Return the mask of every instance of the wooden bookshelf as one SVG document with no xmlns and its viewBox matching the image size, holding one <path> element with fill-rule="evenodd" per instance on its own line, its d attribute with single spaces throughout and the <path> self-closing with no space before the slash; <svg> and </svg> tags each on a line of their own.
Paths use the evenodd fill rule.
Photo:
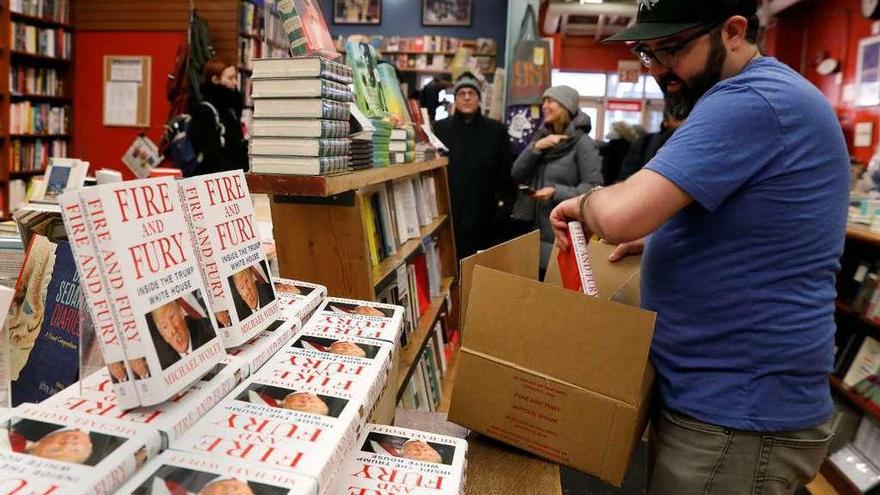
<svg viewBox="0 0 880 495">
<path fill-rule="evenodd" d="M 851 391 L 849 387 L 843 383 L 841 379 L 835 376 L 830 376 L 830 382 L 831 386 L 838 396 L 842 397 L 849 403 L 874 418 L 880 420 L 880 408 L 867 399 Z"/>
<path fill-rule="evenodd" d="M 447 300 L 454 280 L 451 276 L 443 280 L 441 294 L 432 299 L 429 307 L 420 318 L 417 329 L 408 337 L 409 341 L 408 345 L 402 349 L 398 374 L 395 381 L 397 402 L 399 401 L 414 371 L 415 365 L 421 358 L 425 345 L 429 341 L 436 323 L 440 315 L 447 306 Z"/>
<path fill-rule="evenodd" d="M 58 29 L 72 30 L 73 26 L 70 24 L 58 21 L 50 18 L 42 17 L 37 17 L 10 11 L 11 20 L 15 22 L 20 22 L 40 27 Z"/>
<path fill-rule="evenodd" d="M 448 221 L 448 215 L 441 215 L 430 224 L 422 228 L 420 232 L 419 238 L 410 240 L 399 247 L 397 254 L 388 257 L 372 268 L 372 280 L 374 285 L 378 285 L 388 277 L 392 275 L 398 267 L 413 255 L 418 249 L 421 243 L 421 240 L 432 235 Z"/>
<path fill-rule="evenodd" d="M 827 458 L 820 468 L 820 475 L 824 480 L 834 491 L 835 495 L 862 495 L 862 492 Z M 814 495 L 820 495 L 812 486 L 809 489 Z M 829 492 L 821 492 L 823 495 Z"/>
<path fill-rule="evenodd" d="M 848 225 L 846 234 L 848 239 L 872 244 L 880 247 L 880 233 L 876 233 L 871 231 L 865 226 L 854 224 Z"/>
</svg>

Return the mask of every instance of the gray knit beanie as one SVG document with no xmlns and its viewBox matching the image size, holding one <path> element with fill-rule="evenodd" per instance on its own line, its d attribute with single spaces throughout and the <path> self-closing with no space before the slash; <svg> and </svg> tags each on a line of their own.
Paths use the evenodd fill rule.
<svg viewBox="0 0 880 495">
<path fill-rule="evenodd" d="M 455 83 L 454 88 L 454 95 L 457 95 L 460 89 L 466 88 L 470 88 L 476 91 L 479 97 L 481 98 L 481 91 L 479 83 L 475 79 L 468 77 L 463 77 Z"/>
<path fill-rule="evenodd" d="M 544 92 L 542 98 L 551 98 L 555 100 L 563 107 L 569 111 L 572 116 L 577 114 L 580 108 L 579 102 L 580 96 L 577 90 L 569 86 L 562 85 L 560 86 L 555 86 L 548 89 Z"/>
</svg>

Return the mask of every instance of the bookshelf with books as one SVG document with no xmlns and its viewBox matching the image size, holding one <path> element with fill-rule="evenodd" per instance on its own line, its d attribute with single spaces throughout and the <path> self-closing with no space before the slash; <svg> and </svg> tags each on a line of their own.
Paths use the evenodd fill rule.
<svg viewBox="0 0 880 495">
<path fill-rule="evenodd" d="M 835 353 L 834 367 L 829 381 L 833 396 L 840 405 L 841 425 L 849 418 L 851 422 L 860 417 L 862 422 L 880 423 L 880 328 L 880 291 L 877 284 L 880 279 L 880 236 L 864 227 L 852 224 L 847 229 L 845 248 L 837 283 Z M 821 469 L 822 478 L 840 494 L 863 493 L 867 486 L 880 486 L 880 451 L 868 446 L 880 443 L 865 437 L 864 428 L 859 428 L 860 433 L 837 433 L 843 439 L 833 450 Z M 844 460 L 856 458 L 879 476 L 871 483 Z"/>
<path fill-rule="evenodd" d="M 251 192 L 268 194 L 281 276 L 301 280 L 310 280 L 327 287 L 329 293 L 342 297 L 398 304 L 408 309 L 400 369 L 394 382 L 398 399 L 411 379 L 438 321 L 447 319 L 444 315 L 452 315 L 451 321 L 457 321 L 457 308 L 451 295 L 457 274 L 457 268 L 450 213 L 446 159 L 419 162 L 325 176 L 289 176 L 265 174 L 247 174 Z M 443 348 L 451 361 L 457 346 L 446 339 Z M 419 197 L 415 191 L 417 185 L 422 190 Z"/>
<path fill-rule="evenodd" d="M 354 35 L 347 39 L 367 39 L 374 44 L 386 60 L 394 62 L 400 72 L 407 73 L 441 74 L 452 73 L 451 66 L 457 57 L 463 57 L 458 60 L 471 66 L 487 76 L 494 74 L 497 64 L 498 51 L 496 40 L 489 38 L 466 39 L 444 36 L 432 36 L 428 35 L 411 37 L 391 36 L 376 40 L 372 37 Z M 344 53 L 344 47 L 337 46 L 340 52 Z"/>
<path fill-rule="evenodd" d="M 8 218 L 14 205 L 10 204 L 10 191 L 13 187 L 21 189 L 24 184 L 10 181 L 27 182 L 28 178 L 44 171 L 51 157 L 66 157 L 72 136 L 71 129 L 73 101 L 71 95 L 73 73 L 72 48 L 73 25 L 71 19 L 72 2 L 68 0 L 13 0 L 0 6 L 0 36 L 4 36 L 8 43 L 0 54 L 0 74 L 6 74 L 0 82 L 0 127 L 3 167 L 3 172 L 0 176 L 0 218 Z"/>
</svg>

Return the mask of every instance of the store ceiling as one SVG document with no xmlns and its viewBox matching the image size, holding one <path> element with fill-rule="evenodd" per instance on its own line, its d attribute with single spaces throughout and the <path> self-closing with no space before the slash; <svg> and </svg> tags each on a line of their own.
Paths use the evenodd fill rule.
<svg viewBox="0 0 880 495">
<path fill-rule="evenodd" d="M 582 3 L 578 0 L 551 0 L 548 6 L 543 28 L 546 33 L 561 33 L 571 35 L 590 36 L 601 39 L 616 33 L 632 23 L 637 12 L 636 2 L 632 0 L 606 0 L 600 3 Z"/>
</svg>

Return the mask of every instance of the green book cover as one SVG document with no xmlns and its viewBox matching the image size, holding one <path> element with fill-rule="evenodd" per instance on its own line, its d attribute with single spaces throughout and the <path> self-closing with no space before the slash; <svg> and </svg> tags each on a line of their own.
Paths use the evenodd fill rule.
<svg viewBox="0 0 880 495">
<path fill-rule="evenodd" d="M 396 70 L 391 64 L 385 63 L 380 63 L 379 68 L 380 81 L 387 109 L 390 114 L 392 126 L 400 128 L 412 122 L 408 113 L 406 102 L 401 91 L 400 84 L 396 74 Z"/>
<path fill-rule="evenodd" d="M 348 42 L 346 46 L 346 56 L 347 64 L 352 68 L 356 101 L 359 108 L 365 115 L 371 119 L 384 117 L 387 113 L 387 107 L 380 84 L 379 73 L 376 60 L 375 48 L 365 43 Z"/>
</svg>

